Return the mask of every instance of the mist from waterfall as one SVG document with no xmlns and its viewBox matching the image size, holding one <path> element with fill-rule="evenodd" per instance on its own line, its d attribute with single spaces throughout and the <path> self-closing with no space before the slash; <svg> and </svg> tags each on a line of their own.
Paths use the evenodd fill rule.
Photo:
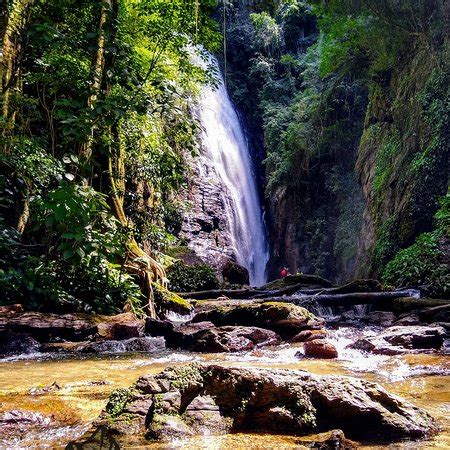
<svg viewBox="0 0 450 450">
<path fill-rule="evenodd" d="M 220 76 L 218 89 L 211 86 L 205 86 L 200 96 L 199 115 L 203 130 L 202 139 L 205 155 L 212 163 L 217 173 L 228 192 L 223 192 L 223 199 L 232 242 L 238 263 L 248 269 L 250 277 L 250 284 L 254 286 L 262 285 L 266 280 L 266 267 L 269 257 L 267 237 L 261 206 L 259 199 L 254 168 L 250 157 L 249 146 L 237 114 Z M 218 66 L 217 60 L 212 61 Z"/>
</svg>

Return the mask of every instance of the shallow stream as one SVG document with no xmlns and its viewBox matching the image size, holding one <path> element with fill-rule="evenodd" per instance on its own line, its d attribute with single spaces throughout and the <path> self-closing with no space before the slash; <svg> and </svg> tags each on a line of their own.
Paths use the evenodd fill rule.
<svg viewBox="0 0 450 450">
<path fill-rule="evenodd" d="M 104 407 L 111 391 L 120 387 L 127 387 L 143 374 L 156 373 L 167 367 L 195 361 L 233 365 L 304 370 L 320 375 L 329 374 L 358 377 L 378 382 L 391 392 L 399 395 L 427 411 L 436 418 L 441 428 L 440 434 L 426 441 L 414 442 L 404 442 L 388 447 L 408 449 L 450 448 L 450 357 L 440 354 L 427 354 L 395 356 L 366 355 L 356 350 L 344 349 L 360 332 L 350 329 L 343 328 L 332 332 L 332 341 L 340 352 L 339 360 L 319 360 L 303 359 L 295 356 L 302 346 L 289 345 L 237 354 L 203 354 L 169 351 L 156 355 L 135 354 L 131 355 L 106 355 L 94 358 L 52 357 L 38 354 L 0 360 L 0 423 L 12 411 L 29 411 L 37 415 L 36 426 L 21 433 L 0 436 L 0 448 L 63 448 L 70 441 L 82 435 Z M 264 435 L 235 434 L 224 436 L 205 436 L 187 441 L 173 442 L 170 446 L 152 445 L 147 448 L 199 448 L 212 449 L 245 448 L 299 448 L 299 437 Z M 378 448 L 366 446 L 362 448 Z"/>
</svg>

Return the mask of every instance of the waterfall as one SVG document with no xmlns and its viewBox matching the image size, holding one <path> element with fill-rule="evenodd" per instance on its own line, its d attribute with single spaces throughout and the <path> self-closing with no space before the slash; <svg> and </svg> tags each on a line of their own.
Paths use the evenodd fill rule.
<svg viewBox="0 0 450 450">
<path fill-rule="evenodd" d="M 248 269 L 252 286 L 259 286 L 266 281 L 265 273 L 269 255 L 266 231 L 257 189 L 256 178 L 249 150 L 249 146 L 239 119 L 222 80 L 220 76 L 218 88 L 208 86 L 204 87 L 200 99 L 199 117 L 203 128 L 202 139 L 205 155 L 212 163 L 222 184 L 227 191 L 223 193 L 226 217 L 237 262 Z M 217 60 L 212 61 L 218 66 Z"/>
</svg>

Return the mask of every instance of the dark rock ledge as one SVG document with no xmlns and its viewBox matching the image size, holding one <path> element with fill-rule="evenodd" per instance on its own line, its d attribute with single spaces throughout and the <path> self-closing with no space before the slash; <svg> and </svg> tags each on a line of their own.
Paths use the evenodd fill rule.
<svg viewBox="0 0 450 450">
<path fill-rule="evenodd" d="M 89 437 L 105 431 L 119 446 L 145 445 L 152 441 L 170 441 L 174 439 L 184 439 L 205 433 L 216 434 L 247 432 L 277 433 L 301 436 L 328 430 L 339 429 L 352 439 L 374 442 L 392 442 L 404 439 L 420 439 L 437 433 L 435 423 L 430 415 L 371 382 L 354 378 L 331 376 L 319 376 L 301 371 L 239 368 L 210 365 L 192 364 L 178 368 L 165 370 L 159 374 L 144 376 L 128 389 L 120 389 L 112 393 L 106 408 L 94 425 L 94 429 L 71 448 L 86 448 L 93 443 Z"/>
</svg>

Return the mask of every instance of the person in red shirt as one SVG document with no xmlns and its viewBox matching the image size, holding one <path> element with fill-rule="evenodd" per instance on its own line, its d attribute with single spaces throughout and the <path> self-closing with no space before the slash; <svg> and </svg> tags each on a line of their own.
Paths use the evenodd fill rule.
<svg viewBox="0 0 450 450">
<path fill-rule="evenodd" d="M 288 268 L 284 267 L 281 269 L 280 276 L 282 278 L 283 278 L 287 276 L 289 272 Z"/>
</svg>

